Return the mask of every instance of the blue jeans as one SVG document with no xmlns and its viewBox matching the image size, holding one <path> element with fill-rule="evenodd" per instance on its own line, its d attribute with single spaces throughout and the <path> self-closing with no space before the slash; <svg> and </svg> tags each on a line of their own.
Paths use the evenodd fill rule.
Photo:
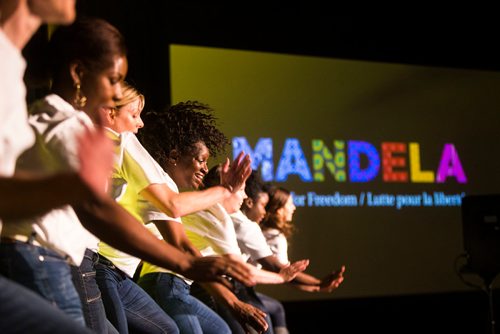
<svg viewBox="0 0 500 334">
<path fill-rule="evenodd" d="M 233 285 L 234 287 L 233 291 L 237 297 L 241 300 L 258 308 L 267 313 L 265 319 L 269 326 L 265 334 L 274 334 L 273 324 L 269 313 L 266 309 L 264 305 L 257 295 L 256 290 L 252 287 L 247 287 L 238 281 L 233 281 Z"/>
<path fill-rule="evenodd" d="M 70 265 L 64 258 L 52 250 L 37 246 L 27 243 L 17 241 L 8 243 L 2 242 L 0 245 L 0 270 L 3 275 L 21 284 L 34 291 L 66 313 L 78 323 L 85 327 L 85 321 L 79 296 L 72 282 Z"/>
<path fill-rule="evenodd" d="M 112 262 L 99 255 L 98 263 L 95 265 L 96 271 L 96 279 L 101 292 L 106 311 L 107 316 L 110 321 L 121 334 L 127 334 L 129 331 L 135 333 L 169 333 L 178 334 L 179 330 L 174 320 L 168 316 L 154 300 L 127 275 L 113 265 Z"/>
<path fill-rule="evenodd" d="M 215 301 L 215 299 L 200 285 L 195 282 L 191 287 L 191 294 L 200 300 L 218 313 L 226 322 L 229 326 L 233 334 L 245 334 L 249 331 L 241 325 L 233 315 L 230 309 L 224 305 Z M 265 312 L 264 306 L 255 294 L 255 289 L 245 287 L 243 284 L 233 280 L 233 293 L 242 301 L 252 305 L 260 309 Z M 271 319 L 267 311 L 265 321 L 269 323 L 269 327 L 265 334 L 274 334 L 274 332 Z M 249 294 L 247 289 L 251 289 Z"/>
<path fill-rule="evenodd" d="M 200 334 L 231 334 L 231 330 L 227 324 L 218 314 L 196 298 L 190 295 L 190 286 L 183 280 L 177 276 L 167 273 L 151 273 L 139 278 L 138 283 L 162 308 L 162 309 L 176 321 L 181 333 Z"/>
<path fill-rule="evenodd" d="M 87 327 L 99 334 L 118 334 L 118 332 L 111 323 L 107 320 L 104 306 L 99 288 L 96 281 L 96 276 L 95 263 L 97 263 L 98 258 L 98 254 L 88 249 L 87 248 L 83 261 L 79 267 L 72 266 L 72 272 L 73 282 L 80 296 L 83 312 Z"/>
<path fill-rule="evenodd" d="M 286 323 L 286 319 L 285 310 L 283 304 L 278 300 L 267 295 L 257 292 L 257 296 L 262 302 L 266 310 L 270 315 L 274 328 L 279 327 L 287 327 Z"/>
<path fill-rule="evenodd" d="M 45 334 L 91 334 L 90 330 L 77 323 L 66 314 L 34 292 L 0 275 L 0 333 L 7 334 L 22 333 Z"/>
</svg>

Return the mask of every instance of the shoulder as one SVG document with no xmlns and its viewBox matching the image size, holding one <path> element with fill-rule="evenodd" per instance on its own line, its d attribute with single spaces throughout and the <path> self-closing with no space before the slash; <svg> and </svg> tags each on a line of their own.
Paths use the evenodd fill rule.
<svg viewBox="0 0 500 334">
<path fill-rule="evenodd" d="M 63 136 L 67 133 L 66 131 L 71 130 L 71 134 L 82 130 L 86 127 L 92 127 L 93 125 L 92 121 L 87 114 L 82 111 L 75 110 L 70 104 L 57 95 L 51 94 L 42 99 L 34 102 L 31 106 L 29 112 L 29 121 L 38 133 L 48 136 Z"/>
</svg>

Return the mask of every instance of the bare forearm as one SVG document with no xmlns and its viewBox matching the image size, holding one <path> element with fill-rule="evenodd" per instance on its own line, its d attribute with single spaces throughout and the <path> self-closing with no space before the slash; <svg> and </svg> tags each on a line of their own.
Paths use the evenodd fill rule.
<svg viewBox="0 0 500 334">
<path fill-rule="evenodd" d="M 202 255 L 200 252 L 192 243 L 188 238 L 185 232 L 184 228 L 182 224 L 176 221 L 166 220 L 157 220 L 153 221 L 161 235 L 162 235 L 163 239 L 178 249 L 191 255 L 201 257 Z"/>
<path fill-rule="evenodd" d="M 279 271 L 287 266 L 283 264 L 273 255 L 267 257 L 259 259 L 258 261 L 264 269 L 275 272 L 281 272 Z M 303 272 L 299 272 L 295 278 L 290 282 L 299 285 L 318 285 L 322 282 L 318 278 Z"/>
<path fill-rule="evenodd" d="M 200 283 L 216 300 L 216 301 L 229 308 L 233 308 L 238 299 L 236 295 L 226 287 L 220 283 L 214 282 L 208 282 L 206 283 Z"/>
<path fill-rule="evenodd" d="M 186 272 L 191 265 L 193 257 L 180 251 L 167 243 L 159 239 L 150 232 L 138 221 L 125 210 L 110 198 L 104 198 L 99 201 L 75 208 L 78 215 L 84 226 L 99 238 L 116 248 L 149 262 L 182 274 Z"/>
<path fill-rule="evenodd" d="M 174 192 L 165 184 L 153 184 L 141 191 L 141 195 L 162 211 L 175 218 L 184 216 L 211 206 L 221 201 L 230 195 L 230 191 L 222 186 L 211 187 L 211 188 L 201 191 L 193 191 L 178 193 Z"/>
<path fill-rule="evenodd" d="M 253 265 L 243 261 L 242 256 L 235 254 L 226 254 L 224 255 L 230 258 L 239 261 L 243 264 L 249 269 L 251 274 L 254 278 L 257 284 L 280 284 L 285 283 L 284 277 L 276 272 L 260 269 Z"/>
<path fill-rule="evenodd" d="M 302 272 L 298 274 L 292 282 L 293 283 L 295 283 L 305 285 L 319 285 L 321 282 L 321 280 L 313 276 L 303 272 Z"/>
<path fill-rule="evenodd" d="M 279 274 L 274 272 L 260 269 L 250 264 L 247 265 L 251 268 L 251 272 L 254 276 L 257 283 L 258 284 L 280 284 L 285 283 L 285 279 Z"/>
<path fill-rule="evenodd" d="M 16 219 L 30 217 L 36 215 L 42 214 L 50 210 L 63 205 L 81 203 L 90 199 L 93 195 L 81 180 L 77 174 L 73 173 L 66 173 L 48 177 L 22 176 L 18 176 L 10 178 L 0 178 L 0 216 L 4 219 Z M 72 186 L 68 190 L 68 185 Z"/>
</svg>

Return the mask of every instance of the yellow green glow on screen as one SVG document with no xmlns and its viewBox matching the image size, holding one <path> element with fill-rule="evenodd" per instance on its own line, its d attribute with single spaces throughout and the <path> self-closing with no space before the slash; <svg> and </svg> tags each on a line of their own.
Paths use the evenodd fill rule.
<svg viewBox="0 0 500 334">
<path fill-rule="evenodd" d="M 320 275 L 343 263 L 347 266 L 348 278 L 335 296 L 348 297 L 453 291 L 465 288 L 453 271 L 453 260 L 462 252 L 460 205 L 465 194 L 499 192 L 500 170 L 497 128 L 500 123 L 500 73 L 493 72 L 362 61 L 179 45 L 172 45 L 170 51 L 171 99 L 173 103 L 186 100 L 198 100 L 214 107 L 221 128 L 234 143 L 227 153 L 232 156 L 241 149 L 252 155 L 254 168 L 259 169 L 265 179 L 291 189 L 298 207 L 294 220 L 300 232 L 295 235 L 290 250 L 291 258 L 311 258 L 311 270 Z M 273 293 L 284 299 L 333 298 L 332 295 L 311 295 L 273 286 Z"/>
</svg>

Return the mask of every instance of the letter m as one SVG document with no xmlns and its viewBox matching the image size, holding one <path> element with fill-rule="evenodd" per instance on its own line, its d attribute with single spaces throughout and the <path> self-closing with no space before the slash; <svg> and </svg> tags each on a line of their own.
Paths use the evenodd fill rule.
<svg viewBox="0 0 500 334">
<path fill-rule="evenodd" d="M 271 138 L 260 138 L 255 146 L 255 149 L 252 148 L 245 137 L 235 137 L 232 139 L 233 153 L 233 159 L 242 151 L 249 155 L 251 159 L 251 165 L 253 170 L 257 170 L 260 165 L 260 169 L 262 180 L 265 182 L 274 181 L 273 172 L 274 168 L 273 163 L 273 143 Z"/>
</svg>

